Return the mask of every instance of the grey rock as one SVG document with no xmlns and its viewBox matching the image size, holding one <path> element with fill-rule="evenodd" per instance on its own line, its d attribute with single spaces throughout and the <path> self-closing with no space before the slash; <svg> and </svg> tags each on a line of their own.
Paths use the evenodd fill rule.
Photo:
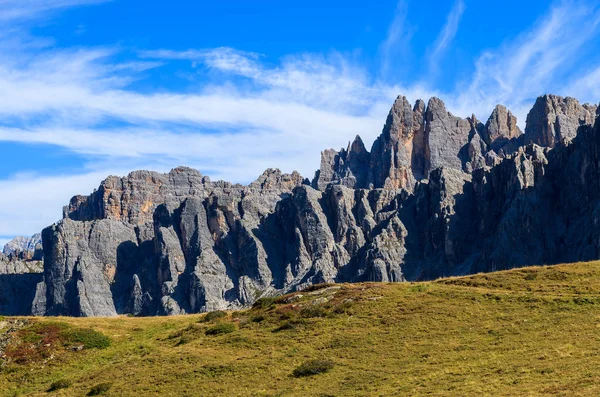
<svg viewBox="0 0 600 397">
<path fill-rule="evenodd" d="M 398 189 L 403 188 L 412 189 L 415 181 L 414 172 L 419 177 L 423 177 L 430 166 L 425 127 L 424 102 L 418 101 L 413 108 L 405 97 L 398 97 L 392 106 L 382 133 L 375 141 L 371 150 L 371 158 L 369 174 L 369 185 L 376 188 Z"/>
<path fill-rule="evenodd" d="M 64 210 L 64 219 L 43 231 L 43 271 L 41 262 L 0 255 L 0 313 L 47 315 L 102 316 L 130 313 L 136 315 L 170 315 L 247 307 L 259 298 L 297 291 L 316 283 L 374 281 L 393 282 L 421 280 L 529 265 L 597 259 L 600 253 L 600 121 L 593 128 L 589 123 L 598 108 L 551 96 L 540 98 L 529 116 L 525 136 L 520 133 L 512 113 L 498 105 L 484 126 L 473 116 L 465 120 L 451 115 L 437 97 L 411 106 L 403 96 L 396 100 L 381 134 L 369 153 L 358 136 L 346 149 L 323 151 L 321 168 L 310 185 L 298 173 L 286 174 L 270 168 L 248 187 L 210 179 L 189 168 L 178 168 L 166 174 L 138 170 L 123 178 L 109 177 L 89 196 L 75 196 Z M 524 145 L 527 137 L 545 144 Z"/>
<path fill-rule="evenodd" d="M 551 95 L 546 95 L 538 97 L 532 109 L 527 116 L 527 125 L 525 131 L 525 143 L 534 143 L 540 146 L 553 148 L 564 139 L 571 140 L 576 136 L 579 127 L 585 125 L 592 126 L 595 120 L 597 107 L 589 105 L 582 106 L 576 99 L 569 97 L 564 98 L 559 96 Z"/>
<path fill-rule="evenodd" d="M 468 142 L 470 133 L 473 129 L 472 123 L 468 120 L 459 118 L 454 116 L 446 110 L 444 103 L 439 98 L 432 98 L 429 102 L 425 116 L 426 122 L 425 134 L 429 149 L 429 164 L 426 170 L 430 171 L 443 166 L 460 170 L 462 167 L 462 162 L 458 155 L 462 148 Z"/>
<path fill-rule="evenodd" d="M 488 146 L 497 153 L 501 148 L 507 144 L 513 139 L 516 139 L 523 134 L 517 124 L 517 119 L 505 106 L 497 105 L 488 120 L 483 131 L 483 139 Z"/>
<path fill-rule="evenodd" d="M 43 282 L 43 266 L 41 262 L 37 261 L 28 261 L 18 260 L 13 257 L 7 257 L 0 253 L 0 313 L 4 315 L 30 315 L 34 313 L 34 302 L 38 285 Z"/>
<path fill-rule="evenodd" d="M 352 188 L 364 186 L 367 180 L 369 165 L 370 154 L 366 149 L 360 136 L 356 136 L 354 141 L 348 144 L 348 149 L 342 149 L 338 152 L 333 149 L 324 150 L 321 154 L 321 165 L 313 180 L 312 185 L 315 189 L 324 190 L 332 182 L 337 183 Z"/>
<path fill-rule="evenodd" d="M 11 256 L 23 260 L 34 260 L 38 261 L 41 260 L 42 254 L 42 241 L 41 234 L 38 233 L 30 237 L 21 237 L 23 236 L 16 237 L 5 245 L 3 249 L 3 254 L 6 256 Z"/>
</svg>

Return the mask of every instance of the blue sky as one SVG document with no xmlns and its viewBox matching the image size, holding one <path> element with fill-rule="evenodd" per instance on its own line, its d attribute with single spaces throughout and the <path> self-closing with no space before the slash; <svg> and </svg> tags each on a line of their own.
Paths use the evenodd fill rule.
<svg viewBox="0 0 600 397">
<path fill-rule="evenodd" d="M 465 117 L 473 113 L 484 122 L 498 102 L 507 105 L 518 117 L 522 127 L 528 110 L 537 96 L 546 93 L 574 96 L 583 102 L 600 102 L 600 1 L 499 1 L 451 0 L 427 4 L 414 0 L 351 1 L 264 1 L 0 0 L 0 244 L 15 235 L 30 235 L 61 218 L 61 208 L 73 194 L 89 194 L 108 174 L 123 175 L 134 169 L 165 171 L 179 165 L 193 166 L 212 178 L 247 183 L 271 166 L 289 172 L 296 169 L 309 178 L 319 164 L 320 151 L 328 147 L 340 148 L 359 133 L 369 145 L 380 132 L 391 103 L 399 93 L 412 100 L 440 96 L 452 113 Z"/>
</svg>

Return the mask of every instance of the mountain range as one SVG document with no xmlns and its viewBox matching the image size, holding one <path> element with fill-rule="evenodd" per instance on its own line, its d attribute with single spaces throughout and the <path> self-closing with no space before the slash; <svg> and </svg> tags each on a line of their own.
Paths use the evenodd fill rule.
<svg viewBox="0 0 600 397">
<path fill-rule="evenodd" d="M 246 307 L 262 297 L 295 291 L 321 282 L 395 282 L 424 280 L 525 266 L 599 259 L 600 253 L 600 125 L 598 107 L 554 95 L 540 96 L 527 116 L 524 133 L 518 126 L 516 117 L 505 106 L 498 105 L 484 124 L 474 116 L 465 119 L 451 115 L 438 97 L 412 104 L 404 97 L 396 98 L 382 131 L 368 151 L 358 135 L 345 149 L 322 151 L 320 168 L 312 179 L 268 168 L 256 181 L 246 186 L 211 180 L 194 169 L 179 167 L 166 174 L 138 170 L 125 177 L 107 177 L 91 195 L 73 197 L 63 211 L 63 219 L 30 239 L 21 238 L 8 244 L 0 258 L 0 314 L 90 316 L 183 314 Z"/>
</svg>

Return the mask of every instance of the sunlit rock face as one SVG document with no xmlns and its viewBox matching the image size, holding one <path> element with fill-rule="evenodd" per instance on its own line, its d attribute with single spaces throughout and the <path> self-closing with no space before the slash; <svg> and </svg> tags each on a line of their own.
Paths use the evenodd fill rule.
<svg viewBox="0 0 600 397">
<path fill-rule="evenodd" d="M 43 268 L 28 269 L 29 258 L 0 257 L 0 286 L 11 284 L 0 293 L 0 311 L 23 314 L 89 316 L 182 314 L 248 306 L 261 297 L 297 290 L 316 283 L 337 282 L 422 280 L 530 265 L 596 259 L 600 256 L 600 123 L 594 124 L 597 107 L 580 104 L 570 98 L 540 96 L 528 117 L 523 135 L 512 112 L 499 104 L 484 124 L 474 116 L 464 119 L 450 114 L 440 99 L 410 103 L 402 96 L 394 102 L 382 131 L 369 151 L 358 136 L 344 150 L 324 150 L 320 167 L 311 182 L 296 173 L 286 174 L 270 168 L 248 187 L 209 179 L 195 170 L 182 167 L 165 174 L 138 170 L 122 178 L 109 176 L 91 196 L 75 196 L 64 210 L 64 220 L 43 230 Z M 27 275 L 17 282 L 13 277 Z"/>
</svg>

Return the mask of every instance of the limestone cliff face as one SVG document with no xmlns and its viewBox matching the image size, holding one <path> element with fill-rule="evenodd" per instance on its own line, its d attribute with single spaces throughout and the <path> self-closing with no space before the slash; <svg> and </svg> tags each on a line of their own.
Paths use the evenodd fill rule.
<svg viewBox="0 0 600 397">
<path fill-rule="evenodd" d="M 527 126 L 525 132 L 525 142 L 551 148 L 555 146 L 564 139 L 569 140 L 573 139 L 576 135 L 580 126 L 593 124 L 596 117 L 597 106 L 588 104 L 582 105 L 575 99 L 570 97 L 563 98 L 555 95 L 545 95 L 538 98 L 533 108 L 527 117 Z"/>
<path fill-rule="evenodd" d="M 440 167 L 451 168 L 469 173 L 476 169 L 493 166 L 500 160 L 515 151 L 523 142 L 522 132 L 517 125 L 517 118 L 505 107 L 498 104 L 485 125 L 479 122 L 475 116 L 464 119 L 455 116 L 448 112 L 443 102 L 437 98 L 431 98 L 426 105 L 419 99 L 412 107 L 405 97 L 398 97 L 393 105 L 381 134 L 374 142 L 369 153 L 358 136 L 348 149 L 339 150 L 329 149 L 322 152 L 321 166 L 313 181 L 313 187 L 323 190 L 331 183 L 357 188 L 369 189 L 376 188 L 413 190 L 417 182 L 428 178 L 430 172 Z M 346 158 L 356 159 L 351 164 Z"/>
<path fill-rule="evenodd" d="M 321 166 L 311 183 L 297 173 L 287 174 L 271 168 L 248 186 L 211 181 L 195 170 L 181 167 L 165 174 L 137 170 L 124 178 L 108 177 L 91 196 L 75 196 L 64 210 L 64 220 L 43 230 L 43 273 L 29 272 L 13 258 L 0 258 L 0 272 L 28 275 L 18 281 L 1 276 L 0 312 L 82 316 L 108 316 L 127 313 L 138 315 L 166 315 L 245 307 L 261 297 L 292 291 L 320 282 L 390 281 L 422 280 L 530 265 L 600 258 L 600 121 L 591 126 L 596 107 L 576 104 L 570 98 L 540 97 L 529 115 L 525 136 L 517 126 L 513 113 L 498 105 L 484 125 L 474 116 L 464 119 L 451 115 L 437 98 L 411 106 L 403 96 L 395 101 L 381 135 L 368 152 L 359 136 L 344 150 L 323 152 Z M 548 144 L 551 136 L 553 145 L 525 144 L 528 139 Z M 27 298 L 22 302 L 14 303 L 19 293 Z"/>
<path fill-rule="evenodd" d="M 42 241 L 41 234 L 38 233 L 30 237 L 17 237 L 8 242 L 4 247 L 2 253 L 7 257 L 12 257 L 16 259 L 27 261 L 30 260 L 34 260 L 38 261 L 42 259 Z"/>
<path fill-rule="evenodd" d="M 43 289 L 45 285 L 43 281 L 43 263 L 39 260 L 26 260 L 22 259 L 18 256 L 6 256 L 0 253 L 0 313 L 4 315 L 30 315 L 37 309 L 34 304 L 37 294 L 41 295 L 37 301 L 44 302 Z"/>
</svg>

